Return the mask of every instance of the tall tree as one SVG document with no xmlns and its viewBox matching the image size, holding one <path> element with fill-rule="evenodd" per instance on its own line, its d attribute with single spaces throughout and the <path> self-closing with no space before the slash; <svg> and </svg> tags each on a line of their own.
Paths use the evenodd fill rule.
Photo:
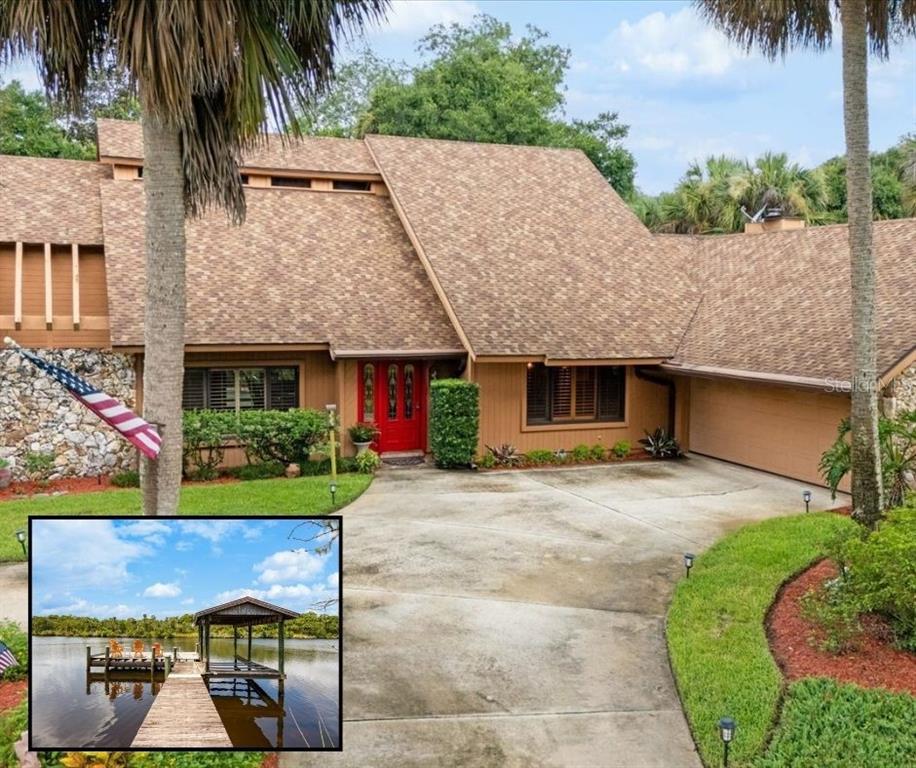
<svg viewBox="0 0 916 768">
<path fill-rule="evenodd" d="M 96 153 L 91 143 L 72 136 L 58 121 L 44 94 L 38 91 L 28 92 L 15 80 L 0 89 L 0 154 L 76 159 L 91 159 Z"/>
<path fill-rule="evenodd" d="M 875 263 L 872 248 L 872 195 L 869 159 L 867 86 L 868 44 L 875 55 L 887 58 L 891 41 L 899 35 L 916 33 L 916 4 L 910 0 L 696 0 L 702 14 L 730 37 L 750 49 L 757 45 L 770 59 L 785 55 L 792 47 L 801 46 L 823 51 L 833 40 L 834 10 L 838 10 L 842 31 L 842 57 L 847 196 L 852 296 L 853 375 L 851 401 L 853 515 L 862 523 L 873 528 L 882 515 L 882 486 L 878 432 L 878 391 L 876 349 Z"/>
<path fill-rule="evenodd" d="M 355 134 L 376 133 L 429 138 L 577 148 L 582 150 L 622 196 L 632 195 L 635 164 L 632 154 L 621 145 L 629 127 L 621 123 L 616 112 L 604 112 L 591 121 L 564 120 L 563 80 L 569 65 L 569 50 L 549 42 L 546 33 L 530 26 L 522 36 L 514 37 L 510 25 L 483 14 L 467 25 L 434 25 L 417 46 L 424 60 L 407 73 L 392 65 L 372 86 L 357 123 Z M 352 85 L 353 78 L 339 86 Z"/>
<path fill-rule="evenodd" d="M 245 215 L 245 199 L 239 172 L 241 151 L 264 135 L 268 113 L 277 125 L 296 127 L 296 108 L 325 85 L 331 73 L 339 36 L 383 15 L 387 0 L 226 0 L 158 2 L 154 0 L 0 0 L 0 58 L 34 55 L 48 95 L 78 113 L 93 74 L 112 65 L 136 84 L 143 118 L 144 182 L 146 201 L 146 300 L 144 324 L 144 417 L 160 426 L 164 438 L 158 460 L 141 462 L 144 513 L 174 514 L 178 506 L 182 465 L 182 401 L 185 311 L 185 216 L 198 216 L 213 206 L 224 208 L 236 223 Z"/>
</svg>

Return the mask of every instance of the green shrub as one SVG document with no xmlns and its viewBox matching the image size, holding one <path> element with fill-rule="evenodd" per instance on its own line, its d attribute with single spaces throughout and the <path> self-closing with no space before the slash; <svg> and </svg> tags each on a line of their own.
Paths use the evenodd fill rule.
<svg viewBox="0 0 916 768">
<path fill-rule="evenodd" d="M 29 659 L 27 635 L 13 622 L 5 621 L 0 623 L 0 641 L 7 645 L 18 662 L 16 666 L 9 667 L 0 674 L 0 680 L 10 681 L 26 679 Z"/>
<path fill-rule="evenodd" d="M 28 452 L 24 458 L 24 467 L 29 478 L 34 482 L 42 484 L 46 483 L 54 467 L 54 454 L 45 452 Z"/>
<path fill-rule="evenodd" d="M 485 469 L 489 469 L 496 466 L 496 459 L 493 453 L 489 448 L 477 461 L 478 466 Z"/>
<path fill-rule="evenodd" d="M 331 471 L 331 463 L 329 457 L 325 457 L 319 460 L 312 460 L 301 463 L 300 468 L 302 476 L 309 476 L 328 475 Z M 358 472 L 355 462 L 355 457 L 342 457 L 338 456 L 336 463 L 337 473 L 342 474 Z"/>
<path fill-rule="evenodd" d="M 122 488 L 133 487 L 139 487 L 140 483 L 139 473 L 135 470 L 122 471 L 111 476 L 110 480 L 112 485 Z"/>
<path fill-rule="evenodd" d="M 237 432 L 237 422 L 235 413 L 227 411 L 200 410 L 183 412 L 183 455 L 185 476 L 197 479 L 210 479 L 216 476 L 217 470 L 224 458 L 224 441 Z"/>
<path fill-rule="evenodd" d="M 632 445 L 628 440 L 619 440 L 612 446 L 611 450 L 615 457 L 619 459 L 625 458 L 631 453 Z"/>
<path fill-rule="evenodd" d="M 644 447 L 647 453 L 654 458 L 665 459 L 672 459 L 681 457 L 683 453 L 679 443 L 673 436 L 669 435 L 664 428 L 658 427 L 651 433 L 645 431 L 646 437 L 639 441 Z"/>
<path fill-rule="evenodd" d="M 524 456 L 518 453 L 515 447 L 507 443 L 496 446 L 487 446 L 488 456 L 492 457 L 493 464 L 497 466 L 517 466 L 522 463 Z"/>
<path fill-rule="evenodd" d="M 238 436 L 245 446 L 246 454 L 260 462 L 281 462 L 285 466 L 291 463 L 304 464 L 315 449 L 327 441 L 329 427 L 327 414 L 321 411 L 295 409 L 287 411 L 244 411 L 239 414 L 238 425 Z"/>
<path fill-rule="evenodd" d="M 377 453 L 371 449 L 367 450 L 356 456 L 354 460 L 358 472 L 365 474 L 374 474 L 381 465 L 381 459 Z"/>
<path fill-rule="evenodd" d="M 13 709 L 0 712 L 0 766 L 19 766 L 19 761 L 12 746 L 20 739 L 22 732 L 28 730 L 28 717 L 27 702 L 24 701 Z"/>
<path fill-rule="evenodd" d="M 849 588 L 856 605 L 860 610 L 877 612 L 886 616 L 892 621 L 895 630 L 897 645 L 916 652 L 916 505 L 911 504 L 888 513 L 875 530 L 863 536 L 851 537 L 843 548 L 842 557 L 848 569 Z"/>
<path fill-rule="evenodd" d="M 903 505 L 907 487 L 907 477 L 912 473 L 916 473 L 916 410 L 900 412 L 894 419 L 879 417 L 879 438 L 882 468 L 885 508 Z M 822 455 L 819 465 L 820 471 L 835 498 L 838 486 L 851 470 L 851 427 L 848 419 L 843 419 L 839 424 L 836 441 Z"/>
<path fill-rule="evenodd" d="M 441 379 L 432 382 L 430 388 L 431 397 L 430 416 L 430 446 L 436 465 L 441 468 L 468 467 L 472 462 L 477 451 L 479 424 L 479 386 L 475 383 L 460 379 Z"/>
<path fill-rule="evenodd" d="M 0 469 L 6 469 L 10 467 L 10 462 L 6 459 L 2 457 L 0 457 Z"/>
<path fill-rule="evenodd" d="M 352 442 L 357 443 L 366 443 L 375 440 L 379 432 L 378 428 L 374 424 L 366 422 L 360 422 L 348 428 L 348 433 Z"/>
<path fill-rule="evenodd" d="M 268 461 L 240 466 L 230 471 L 230 474 L 243 481 L 250 481 L 280 477 L 284 475 L 286 466 L 279 462 Z"/>
<path fill-rule="evenodd" d="M 591 446 L 590 453 L 592 459 L 598 461 L 603 461 L 606 456 L 606 450 L 605 446 L 599 443 L 597 443 Z"/>
<path fill-rule="evenodd" d="M 130 768 L 260 768 L 265 757 L 263 753 L 249 752 L 225 752 L 159 752 L 137 753 L 130 756 Z"/>
<path fill-rule="evenodd" d="M 817 626 L 821 632 L 821 637 L 812 639 L 813 644 L 821 650 L 834 654 L 842 653 L 855 649 L 857 638 L 861 635 L 862 628 L 859 622 L 859 611 L 855 601 L 851 599 L 845 586 L 841 581 L 833 581 L 817 589 L 810 590 L 801 599 L 801 612 L 803 617 Z"/>
<path fill-rule="evenodd" d="M 577 444 L 572 450 L 571 455 L 574 462 L 585 462 L 591 460 L 593 457 L 591 449 L 587 444 Z"/>
<path fill-rule="evenodd" d="M 555 462 L 557 458 L 553 451 L 546 449 L 535 449 L 525 454 L 525 458 L 530 465 L 538 466 L 553 463 Z"/>
</svg>

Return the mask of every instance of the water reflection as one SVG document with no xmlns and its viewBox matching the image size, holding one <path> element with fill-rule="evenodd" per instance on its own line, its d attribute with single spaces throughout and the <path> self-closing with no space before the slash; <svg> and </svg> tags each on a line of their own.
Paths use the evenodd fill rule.
<svg viewBox="0 0 916 768">
<path fill-rule="evenodd" d="M 96 653 L 105 643 L 104 639 L 60 638 L 33 638 L 32 721 L 34 744 L 41 749 L 128 748 L 163 684 L 164 675 L 110 670 L 107 680 L 103 673 L 86 674 L 85 648 L 88 643 Z M 212 679 L 209 691 L 232 742 L 236 747 L 302 749 L 337 746 L 340 739 L 339 706 L 339 658 L 336 641 L 287 640 L 285 668 L 287 678 L 283 684 L 276 680 L 248 681 L 236 678 Z M 276 667 L 277 640 L 253 640 L 252 660 Z M 232 662 L 232 639 L 214 638 L 211 642 L 212 660 Z M 194 637 L 162 642 L 166 649 L 178 645 L 181 652 L 194 652 Z"/>
</svg>

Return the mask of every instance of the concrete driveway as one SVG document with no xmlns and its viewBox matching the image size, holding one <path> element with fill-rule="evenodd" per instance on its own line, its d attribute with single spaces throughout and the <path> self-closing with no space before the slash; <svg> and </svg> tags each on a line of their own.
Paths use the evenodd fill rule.
<svg viewBox="0 0 916 768">
<path fill-rule="evenodd" d="M 26 563 L 0 563 L 0 621 L 12 621 L 25 628 L 28 620 L 28 567 Z"/>
<path fill-rule="evenodd" d="M 365 766 L 656 766 L 668 768 L 699 766 L 669 668 L 664 637 L 664 616 L 675 582 L 683 576 L 682 552 L 700 552 L 728 531 L 754 519 L 802 511 L 802 484 L 700 457 L 676 463 L 639 463 L 608 467 L 478 474 L 416 469 L 386 470 L 344 514 L 344 751 L 337 754 L 285 754 L 280 766 L 330 765 Z M 831 507 L 828 492 L 815 490 L 812 509 Z"/>
</svg>

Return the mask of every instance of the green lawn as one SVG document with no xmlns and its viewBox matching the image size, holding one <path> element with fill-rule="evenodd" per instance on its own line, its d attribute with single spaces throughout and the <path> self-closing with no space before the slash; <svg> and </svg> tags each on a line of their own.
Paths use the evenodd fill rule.
<svg viewBox="0 0 916 768">
<path fill-rule="evenodd" d="M 812 678 L 793 683 L 788 689 L 779 725 L 765 754 L 752 763 L 753 768 L 783 768 L 788 765 L 797 768 L 885 768 L 916 765 L 916 698 L 907 694 L 894 694 L 881 690 L 866 690 L 852 684 L 840 684 L 833 680 Z"/>
<path fill-rule="evenodd" d="M 180 514 L 189 516 L 222 515 L 262 516 L 267 515 L 295 515 L 312 516 L 329 514 L 353 501 L 366 489 L 371 481 L 371 475 L 350 473 L 339 475 L 335 506 L 330 501 L 328 476 L 314 476 L 291 479 L 286 478 L 235 483 L 190 485 L 182 488 Z M 14 535 L 17 529 L 26 528 L 28 515 L 139 515 L 141 511 L 140 491 L 135 489 L 41 497 L 0 503 L 0 562 L 26 559 Z"/>
<path fill-rule="evenodd" d="M 667 637 L 670 657 L 684 708 L 702 759 L 707 766 L 721 765 L 722 747 L 716 726 L 720 716 L 731 715 L 739 726 L 731 752 L 734 766 L 747 765 L 760 753 L 775 719 L 782 687 L 781 673 L 770 655 L 764 627 L 765 615 L 781 584 L 820 555 L 824 544 L 840 527 L 856 525 L 848 519 L 827 512 L 793 517 L 777 518 L 748 526 L 726 537 L 697 559 L 690 577 L 679 582 L 668 616 Z M 803 762 L 784 765 L 816 765 Z"/>
</svg>

